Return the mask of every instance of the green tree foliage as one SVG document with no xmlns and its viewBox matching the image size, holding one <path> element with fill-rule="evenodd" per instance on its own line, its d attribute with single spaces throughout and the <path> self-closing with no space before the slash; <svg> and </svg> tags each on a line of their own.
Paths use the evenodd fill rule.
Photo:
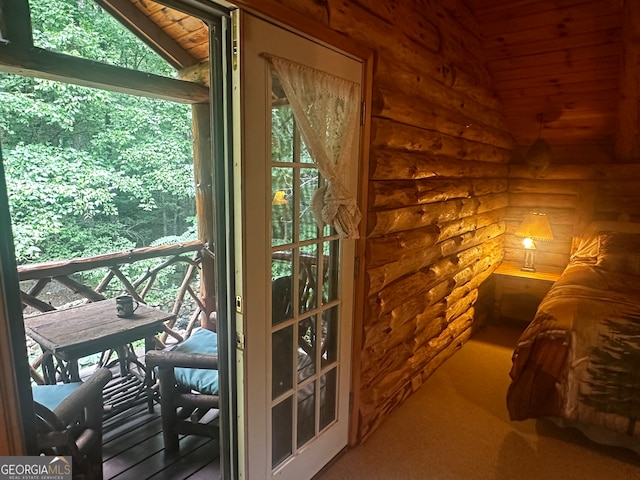
<svg viewBox="0 0 640 480">
<path fill-rule="evenodd" d="M 86 256 L 149 245 L 168 236 L 195 238 L 195 217 L 191 120 L 191 108 L 186 105 L 120 94 L 40 79 L 0 74 L 0 142 L 5 163 L 17 257 L 20 263 Z M 35 44 L 42 48 L 162 75 L 172 75 L 172 68 L 90 0 L 30 0 Z"/>
</svg>

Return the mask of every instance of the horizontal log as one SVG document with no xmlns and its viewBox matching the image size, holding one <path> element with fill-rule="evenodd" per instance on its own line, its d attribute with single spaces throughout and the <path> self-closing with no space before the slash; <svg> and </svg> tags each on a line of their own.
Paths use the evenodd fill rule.
<svg viewBox="0 0 640 480">
<path fill-rule="evenodd" d="M 368 269 L 394 261 L 413 256 L 426 249 L 434 245 L 438 239 L 440 234 L 438 227 L 433 225 L 418 229 L 405 231 L 396 233 L 381 237 L 375 237 L 367 240 L 366 256 L 366 263 Z"/>
<path fill-rule="evenodd" d="M 452 159 L 464 159 L 482 162 L 499 163 L 505 164 L 510 161 L 511 153 L 510 149 L 505 149 L 444 134 L 440 132 L 425 129 L 383 118 L 373 117 L 371 121 L 371 146 L 375 149 L 402 150 L 419 153 L 443 155 Z M 493 175 L 496 176 L 506 176 L 506 172 L 504 175 Z"/>
<path fill-rule="evenodd" d="M 532 193 L 509 193 L 509 205 L 513 207 L 525 207 L 533 209 L 556 208 L 575 208 L 578 201 L 577 195 L 565 194 L 554 194 L 540 195 Z"/>
<path fill-rule="evenodd" d="M 467 216 L 479 214 L 506 207 L 508 203 L 507 194 L 495 194 L 467 199 L 459 199 L 436 203 L 377 212 L 371 212 L 369 216 L 370 228 L 368 236 L 373 237 L 447 222 Z"/>
<path fill-rule="evenodd" d="M 402 2 L 396 3 L 371 0 L 357 0 L 357 2 L 376 17 L 381 18 L 396 26 L 403 25 L 403 31 L 418 44 L 425 44 L 422 30 L 427 30 L 427 34 L 437 33 L 439 37 L 447 37 L 445 42 L 439 41 L 439 47 L 437 51 L 456 63 L 465 63 L 465 67 L 470 67 L 469 63 L 475 63 L 471 72 L 482 79 L 483 84 L 491 86 L 491 79 L 480 61 L 483 50 L 482 43 L 478 33 L 478 24 L 470 20 L 472 16 L 468 10 L 454 6 L 452 1 L 446 6 L 439 2 Z M 465 27 L 458 20 L 462 17 L 466 22 L 466 26 L 473 25 L 473 31 Z M 433 42 L 424 45 L 427 49 L 431 49 Z M 452 16 L 452 10 L 457 13 L 457 17 Z"/>
<path fill-rule="evenodd" d="M 470 222 L 465 231 L 452 237 L 444 238 L 436 245 L 425 245 L 425 249 L 420 249 L 416 246 L 410 255 L 404 255 L 394 261 L 367 269 L 369 284 L 369 295 L 374 294 L 396 280 L 419 271 L 427 267 L 431 267 L 439 258 L 460 253 L 476 245 L 484 244 L 491 245 L 491 240 L 502 235 L 504 231 L 504 223 L 492 224 L 480 228 L 478 223 Z"/>
<path fill-rule="evenodd" d="M 430 179 L 383 181 L 374 181 L 370 183 L 370 209 L 385 209 L 439 202 L 457 198 L 467 198 L 495 193 L 505 193 L 508 188 L 508 182 L 506 178 L 500 179 L 445 179 L 436 178 Z"/>
<path fill-rule="evenodd" d="M 408 345 L 402 344 L 396 349 L 384 356 L 379 363 L 370 363 L 371 369 L 363 372 L 362 383 L 367 386 L 363 391 L 363 403 L 368 403 L 375 398 L 376 400 L 373 404 L 390 397 L 403 383 L 407 383 L 425 364 L 452 343 L 465 330 L 473 323 L 473 311 L 471 310 L 456 319 L 436 337 L 430 340 L 414 353 L 410 351 Z"/>
<path fill-rule="evenodd" d="M 448 359 L 468 341 L 473 332 L 471 325 L 466 329 L 445 348 L 436 355 L 421 371 L 421 382 L 426 381 L 441 365 L 444 361 Z"/>
<path fill-rule="evenodd" d="M 504 234 L 484 242 L 477 246 L 481 249 L 479 254 L 473 257 L 470 249 L 464 250 L 457 254 L 461 266 L 471 266 L 475 269 L 473 278 L 469 283 L 473 285 L 472 288 L 478 288 L 483 281 L 482 276 L 486 274 L 486 270 L 491 268 L 497 262 L 501 259 L 504 247 Z"/>
<path fill-rule="evenodd" d="M 443 299 L 430 305 L 419 313 L 415 315 L 416 333 L 416 337 L 419 335 L 427 335 L 427 330 L 438 332 L 431 336 L 437 335 L 445 328 L 446 324 L 444 324 L 445 318 L 446 303 Z"/>
<path fill-rule="evenodd" d="M 423 347 L 424 345 L 441 334 L 445 329 L 448 323 L 444 315 L 441 315 L 432 319 L 425 328 L 419 332 L 417 330 L 415 336 L 412 341 L 413 341 L 414 351 L 416 351 Z"/>
<path fill-rule="evenodd" d="M 377 293 L 377 303 L 381 313 L 387 312 L 400 305 L 409 298 L 413 296 L 419 296 L 428 291 L 436 285 L 440 284 L 445 279 L 450 278 L 458 271 L 457 260 L 453 255 L 442 259 L 436 262 L 429 267 L 401 278 L 389 284 Z"/>
<path fill-rule="evenodd" d="M 562 194 L 579 195 L 582 187 L 580 181 L 560 180 L 521 179 L 509 179 L 509 194 L 527 193 L 532 194 Z"/>
<path fill-rule="evenodd" d="M 432 20 L 431 12 L 425 12 L 424 9 L 411 4 L 403 4 L 389 5 L 373 0 L 356 0 L 352 2 L 343 1 L 342 5 L 354 7 L 354 13 L 358 12 L 357 8 L 360 7 L 371 15 L 356 17 L 363 28 L 370 27 L 363 22 L 367 20 L 374 21 L 375 25 L 369 26 L 380 26 L 379 19 L 384 19 L 384 22 L 389 24 L 393 30 L 389 31 L 368 32 L 372 34 L 381 34 L 380 38 L 385 45 L 389 45 L 389 39 L 384 43 L 385 34 L 395 31 L 394 37 L 403 36 L 410 40 L 410 50 L 423 49 L 434 52 L 439 52 L 442 48 L 442 36 L 437 25 Z M 400 32 L 397 28 L 398 24 L 406 26 Z"/>
<path fill-rule="evenodd" d="M 418 271 L 406 275 L 386 284 L 377 292 L 370 291 L 370 302 L 375 303 L 377 315 L 393 310 L 405 302 L 410 302 L 412 297 L 421 297 L 424 292 L 429 292 L 434 286 L 441 285 L 443 280 L 452 279 L 451 288 L 456 288 L 461 283 L 471 279 L 469 275 L 476 276 L 483 267 L 477 266 L 478 258 L 482 258 L 484 262 L 494 263 L 500 256 L 504 245 L 502 239 L 498 237 L 470 247 L 466 246 L 458 246 L 456 254 L 451 254 Z M 456 277 L 462 270 L 470 266 L 474 269 L 469 272 L 465 272 L 466 280 Z"/>
<path fill-rule="evenodd" d="M 423 64 L 411 64 L 396 56 L 395 58 L 386 58 L 384 62 L 379 62 L 374 78 L 374 83 L 381 88 L 391 88 L 413 98 L 417 102 L 424 100 L 441 105 L 452 111 L 470 117 L 480 119 L 484 124 L 502 131 L 507 130 L 506 121 L 500 109 L 491 109 L 466 95 L 463 91 L 446 86 L 430 77 Z"/>
<path fill-rule="evenodd" d="M 415 325 L 415 329 L 416 335 L 429 328 L 433 322 L 438 322 L 438 317 L 444 318 L 444 313 L 447 304 L 443 301 L 435 302 L 434 304 L 427 306 L 425 297 L 414 297 L 388 312 L 375 317 L 369 316 L 364 328 L 372 331 L 387 332 L 389 328 L 409 322 Z"/>
<path fill-rule="evenodd" d="M 451 306 L 446 309 L 445 319 L 447 323 L 451 323 L 455 319 L 461 316 L 466 312 L 472 309 L 476 302 L 478 298 L 479 294 L 479 290 L 477 288 L 470 291 L 468 295 L 460 299 L 456 302 L 453 302 Z"/>
<path fill-rule="evenodd" d="M 634 216 L 640 215 L 640 196 L 628 194 L 628 191 L 621 191 L 622 193 L 617 196 L 602 196 L 598 197 L 595 207 L 595 213 L 615 213 L 616 215 L 623 214 Z"/>
<path fill-rule="evenodd" d="M 35 47 L 27 49 L 14 48 L 11 44 L 4 45 L 0 43 L 0 71 L 30 77 L 35 77 L 133 95 L 191 104 L 209 102 L 209 89 L 202 85 L 114 66 L 95 61 L 49 51 Z"/>
<path fill-rule="evenodd" d="M 415 372 L 421 371 L 437 354 L 444 350 L 458 338 L 461 333 L 471 327 L 474 317 L 474 309 L 470 308 L 462 315 L 456 318 L 436 337 L 431 339 L 416 352 L 409 360 L 406 369 Z"/>
<path fill-rule="evenodd" d="M 479 272 L 472 280 L 452 290 L 446 298 L 447 304 L 449 307 L 468 295 L 475 289 L 479 288 L 480 284 L 487 280 L 492 273 L 502 260 L 501 256 L 494 258 L 487 258 L 478 263 L 477 268 Z M 480 267 L 484 267 L 481 271 Z"/>
<path fill-rule="evenodd" d="M 368 295 L 374 295 L 386 286 L 400 278 L 428 267 L 442 257 L 442 253 L 439 245 L 433 245 L 422 250 L 416 251 L 414 255 L 401 257 L 398 260 L 383 264 L 366 270 L 369 288 Z"/>
<path fill-rule="evenodd" d="M 394 347 L 399 346 L 402 351 L 409 353 L 409 347 L 406 342 L 415 336 L 415 322 L 406 322 L 394 327 L 389 326 L 383 329 L 379 328 L 380 323 L 376 325 L 378 328 L 365 328 L 364 335 L 364 349 L 362 354 L 361 363 L 363 369 L 368 370 L 375 364 L 377 364 L 380 358 L 386 356 Z"/>
<path fill-rule="evenodd" d="M 425 22 L 427 28 L 420 30 L 423 24 L 413 21 L 408 25 L 415 24 L 418 35 L 424 35 L 418 44 L 404 32 L 411 30 L 403 23 L 401 29 L 353 2 L 342 0 L 329 0 L 330 27 L 354 39 L 378 53 L 378 63 L 386 63 L 400 57 L 406 64 L 423 65 L 425 74 L 446 86 L 462 91 L 471 98 L 479 102 L 486 102 L 487 106 L 495 110 L 500 109 L 499 102 L 489 89 L 491 84 L 484 66 L 478 62 L 476 65 L 468 61 L 468 56 L 463 56 L 466 61 L 457 61 L 453 58 L 444 59 L 441 53 L 441 31 L 433 28 L 431 21 Z M 446 55 L 451 55 L 452 51 L 447 47 Z"/>
<path fill-rule="evenodd" d="M 118 252 L 90 257 L 17 266 L 19 281 L 65 276 L 78 272 L 116 265 L 131 263 L 144 259 L 176 255 L 201 250 L 204 245 L 198 241 L 192 241 L 179 244 L 165 245 L 153 247 L 145 247 L 122 252 Z"/>
<path fill-rule="evenodd" d="M 400 344 L 383 355 L 368 355 L 368 349 L 363 351 L 361 355 L 362 359 L 361 367 L 362 371 L 361 375 L 362 395 L 367 398 L 372 399 L 382 392 L 388 392 L 394 389 L 396 385 L 403 382 L 407 373 L 404 367 L 407 360 L 412 354 L 411 346 L 407 344 Z M 362 402 L 368 403 L 366 399 Z"/>
<path fill-rule="evenodd" d="M 452 356 L 470 337 L 472 333 L 472 328 L 468 328 L 449 345 L 442 351 L 435 356 L 423 369 L 406 383 L 401 385 L 395 392 L 388 394 L 385 402 L 380 404 L 381 396 L 376 392 L 367 392 L 373 394 L 365 399 L 366 403 L 362 401 L 359 412 L 362 438 L 364 440 L 375 430 L 388 414 L 392 411 L 436 371 L 442 363 Z M 369 403 L 377 401 L 379 403 Z"/>
<path fill-rule="evenodd" d="M 459 218 L 449 222 L 443 223 L 439 225 L 440 235 L 437 241 L 442 242 L 450 238 L 454 238 L 460 235 L 463 235 L 469 232 L 477 232 L 480 236 L 485 234 L 478 231 L 486 227 L 496 225 L 503 233 L 505 229 L 504 223 L 502 220 L 508 210 L 507 208 L 503 208 L 493 210 L 469 217 Z"/>
<path fill-rule="evenodd" d="M 296 11 L 305 16 L 306 18 L 311 19 L 315 22 L 328 26 L 328 17 L 329 13 L 325 5 L 315 2 L 302 2 L 298 0 L 277 0 L 277 3 Z M 265 3 L 264 0 L 259 0 L 253 3 Z"/>
<path fill-rule="evenodd" d="M 508 167 L 504 165 L 466 160 L 460 160 L 455 158 L 439 156 L 375 149 L 371 153 L 370 167 L 371 171 L 370 180 L 417 179 L 440 177 L 465 178 L 506 178 L 508 174 Z"/>
<path fill-rule="evenodd" d="M 640 164 L 585 164 L 555 165 L 551 164 L 544 172 L 542 172 L 538 178 L 552 180 L 593 180 L 597 181 L 614 180 L 627 180 L 631 178 L 640 179 Z M 533 178 L 533 174 L 529 171 L 528 166 L 518 165 L 511 165 L 509 173 L 509 178 Z"/>
<path fill-rule="evenodd" d="M 460 254 L 466 251 L 473 246 L 488 246 L 498 241 L 505 231 L 505 227 L 503 222 L 492 224 L 481 227 L 472 228 L 468 231 L 459 235 L 445 239 L 440 244 L 443 255 L 457 254 L 459 259 L 462 258 Z"/>
<path fill-rule="evenodd" d="M 390 119 L 422 128 L 437 131 L 449 135 L 483 143 L 506 149 L 512 149 L 516 144 L 510 133 L 484 124 L 480 119 L 475 119 L 447 109 L 434 103 L 426 101 L 415 102 L 413 98 L 405 96 L 396 90 L 378 86 L 372 105 L 372 115 Z"/>
</svg>

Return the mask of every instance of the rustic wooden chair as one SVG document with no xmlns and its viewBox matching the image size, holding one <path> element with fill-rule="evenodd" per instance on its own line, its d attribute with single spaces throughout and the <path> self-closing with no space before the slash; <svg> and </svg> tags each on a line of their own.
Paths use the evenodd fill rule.
<svg viewBox="0 0 640 480">
<path fill-rule="evenodd" d="M 175 452 L 179 450 L 178 434 L 192 434 L 217 438 L 219 428 L 215 421 L 209 422 L 201 422 L 206 412 L 212 409 L 219 409 L 218 382 L 218 366 L 217 333 L 203 328 L 195 329 L 190 337 L 183 342 L 163 350 L 152 350 L 147 352 L 145 361 L 148 369 L 156 371 L 159 387 L 161 412 L 165 452 Z M 283 277 L 274 281 L 272 287 L 273 318 L 275 322 L 285 320 L 291 313 L 291 277 Z M 209 323 L 217 324 L 214 312 Z"/>
<path fill-rule="evenodd" d="M 205 414 L 212 409 L 219 409 L 218 378 L 217 333 L 204 328 L 197 328 L 186 341 L 164 350 L 152 350 L 146 353 L 146 364 L 148 369 L 157 371 L 165 452 L 174 452 L 179 450 L 178 434 L 192 434 L 214 438 L 218 438 L 218 427 L 215 421 L 201 422 Z"/>
<path fill-rule="evenodd" d="M 102 451 L 103 389 L 113 376 L 107 368 L 99 368 L 86 381 L 81 382 L 51 385 L 36 385 L 32 387 L 38 448 L 41 454 L 72 457 L 73 477 L 87 480 L 102 479 Z"/>
</svg>

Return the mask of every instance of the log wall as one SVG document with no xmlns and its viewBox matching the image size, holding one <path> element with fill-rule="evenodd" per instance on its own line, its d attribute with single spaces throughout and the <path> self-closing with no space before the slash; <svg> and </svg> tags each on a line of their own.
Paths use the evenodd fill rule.
<svg viewBox="0 0 640 480">
<path fill-rule="evenodd" d="M 393 409 L 421 385 L 426 378 L 468 339 L 477 320 L 474 306 L 478 297 L 478 288 L 502 259 L 506 226 L 504 220 L 508 207 L 508 166 L 514 142 L 500 112 L 502 107 L 491 90 L 491 80 L 484 66 L 477 24 L 471 12 L 458 0 L 407 2 L 381 2 L 374 0 L 332 0 L 316 3 L 299 0 L 285 0 L 282 4 L 370 48 L 375 54 L 366 233 L 366 302 L 361 345 L 355 346 L 360 355 L 359 387 L 354 394 L 358 408 L 358 441 L 367 437 Z"/>
<path fill-rule="evenodd" d="M 532 211 L 548 214 L 554 235 L 554 240 L 550 242 L 536 242 L 535 267 L 560 272 L 568 263 L 570 254 L 576 248 L 580 233 L 590 220 L 616 220 L 620 218 L 640 221 L 640 165 L 636 163 L 616 163 L 616 157 L 603 155 L 598 150 L 592 155 L 585 151 L 582 157 L 583 163 L 572 162 L 575 155 L 570 154 L 567 161 L 562 152 L 558 150 L 552 157 L 557 164 L 552 164 L 536 177 L 526 165 L 511 164 L 509 175 L 509 207 L 506 215 L 505 260 L 521 263 L 524 259 L 524 251 L 521 241 L 514 233 L 525 214 Z"/>
</svg>

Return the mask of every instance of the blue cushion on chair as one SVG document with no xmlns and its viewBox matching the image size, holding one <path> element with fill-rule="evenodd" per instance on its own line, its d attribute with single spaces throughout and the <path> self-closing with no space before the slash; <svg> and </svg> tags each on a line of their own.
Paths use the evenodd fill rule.
<svg viewBox="0 0 640 480">
<path fill-rule="evenodd" d="M 194 390 L 206 394 L 217 395 L 218 391 L 218 370 L 184 368 L 175 368 L 175 377 L 177 382 Z M 218 355 L 217 334 L 205 328 L 197 328 L 188 339 L 174 347 L 173 351 L 189 353 L 195 353 L 213 355 Z"/>
<path fill-rule="evenodd" d="M 53 411 L 59 404 L 73 392 L 83 384 L 80 382 L 76 382 L 74 383 L 70 383 L 51 385 L 38 385 L 32 386 L 32 393 L 34 401 L 38 402 Z"/>
</svg>

